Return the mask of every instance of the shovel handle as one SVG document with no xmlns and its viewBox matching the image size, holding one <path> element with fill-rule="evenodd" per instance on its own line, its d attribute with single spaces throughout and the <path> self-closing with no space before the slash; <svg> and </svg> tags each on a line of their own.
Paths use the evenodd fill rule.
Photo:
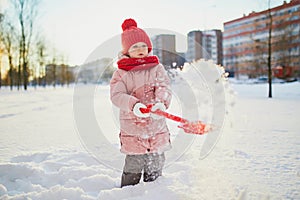
<svg viewBox="0 0 300 200">
<path fill-rule="evenodd" d="M 157 110 L 153 112 L 155 114 L 166 117 L 167 118 L 177 122 L 184 123 L 188 122 L 187 120 L 180 117 L 166 112 L 161 110 Z"/>
<path fill-rule="evenodd" d="M 178 127 L 183 129 L 186 133 L 196 134 L 201 135 L 208 132 L 210 129 L 211 131 L 211 127 L 204 124 L 200 121 L 194 122 L 190 122 L 187 120 L 178 116 L 174 115 L 158 109 L 158 110 L 153 111 L 151 110 L 153 105 L 148 105 L 147 108 L 140 108 L 141 112 L 144 113 L 152 113 L 172 120 L 181 123 Z"/>
<path fill-rule="evenodd" d="M 157 115 L 162 116 L 166 118 L 170 119 L 177 122 L 184 123 L 188 122 L 189 121 L 185 119 L 180 117 L 166 112 L 158 109 L 159 110 L 151 111 L 151 109 L 153 105 L 148 105 L 147 108 L 140 108 L 141 112 L 144 113 L 152 113 Z"/>
</svg>

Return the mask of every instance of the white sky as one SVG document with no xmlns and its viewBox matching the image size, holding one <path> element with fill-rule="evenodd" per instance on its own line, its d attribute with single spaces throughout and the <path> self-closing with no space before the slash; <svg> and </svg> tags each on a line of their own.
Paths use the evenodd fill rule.
<svg viewBox="0 0 300 200">
<path fill-rule="evenodd" d="M 59 53 L 63 54 L 70 65 L 82 64 L 92 51 L 101 44 L 122 32 L 121 25 L 124 19 L 131 17 L 137 21 L 139 27 L 144 28 L 152 28 L 165 29 L 177 32 L 186 36 L 189 31 L 195 30 L 218 29 L 223 30 L 223 23 L 240 17 L 244 14 L 248 14 L 253 11 L 258 11 L 265 10 L 268 6 L 268 0 L 164 0 L 166 1 L 158 0 L 138 0 L 69 0 L 44 0 L 41 4 L 41 23 L 48 41 L 51 41 L 51 45 L 55 46 Z M 274 7 L 282 4 L 284 0 L 271 0 L 271 6 Z M 177 46 L 177 51 L 185 51 L 184 47 Z"/>
</svg>

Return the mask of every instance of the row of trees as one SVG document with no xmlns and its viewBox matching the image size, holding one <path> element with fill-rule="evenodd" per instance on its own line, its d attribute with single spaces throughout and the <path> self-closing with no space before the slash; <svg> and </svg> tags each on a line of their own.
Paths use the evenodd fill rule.
<svg viewBox="0 0 300 200">
<path fill-rule="evenodd" d="M 10 0 L 7 8 L 4 13 L 0 13 L 0 88 L 2 83 L 10 86 L 11 91 L 15 85 L 19 89 L 23 86 L 24 90 L 26 90 L 30 82 L 42 85 L 42 78 L 46 76 L 45 65 L 49 63 L 55 64 L 58 61 L 55 49 L 48 46 L 45 37 L 41 34 L 42 30 L 38 27 L 40 1 L 36 0 Z M 5 71 L 5 74 L 1 74 L 1 72 Z M 49 52 L 53 52 L 51 56 Z"/>
</svg>

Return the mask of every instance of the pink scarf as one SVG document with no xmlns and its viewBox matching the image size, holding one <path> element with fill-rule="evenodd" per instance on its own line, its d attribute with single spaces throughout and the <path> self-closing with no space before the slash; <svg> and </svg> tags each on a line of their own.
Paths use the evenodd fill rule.
<svg viewBox="0 0 300 200">
<path fill-rule="evenodd" d="M 117 62 L 119 70 L 120 69 L 122 69 L 127 71 L 134 70 L 143 70 L 151 68 L 159 64 L 159 61 L 157 57 L 155 56 L 147 56 L 149 57 L 139 58 L 125 58 L 121 59 Z"/>
</svg>

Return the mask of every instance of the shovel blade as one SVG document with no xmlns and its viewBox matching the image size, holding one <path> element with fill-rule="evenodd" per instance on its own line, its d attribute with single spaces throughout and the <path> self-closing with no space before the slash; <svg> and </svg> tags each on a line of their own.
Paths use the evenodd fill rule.
<svg viewBox="0 0 300 200">
<path fill-rule="evenodd" d="M 210 125 L 202 123 L 201 121 L 189 122 L 188 121 L 184 123 L 181 123 L 178 127 L 183 129 L 186 133 L 202 135 L 210 131 L 212 127 Z"/>
</svg>

